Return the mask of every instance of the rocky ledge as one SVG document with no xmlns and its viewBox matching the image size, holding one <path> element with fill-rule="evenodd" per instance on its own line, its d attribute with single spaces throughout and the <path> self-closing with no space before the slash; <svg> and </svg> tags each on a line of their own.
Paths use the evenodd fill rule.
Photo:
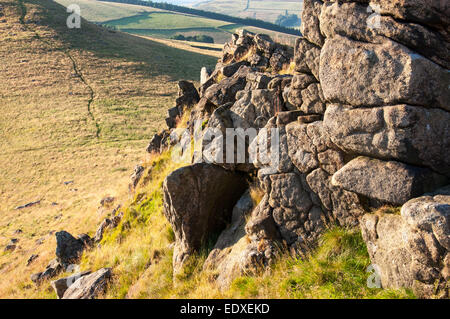
<svg viewBox="0 0 450 319">
<path fill-rule="evenodd" d="M 202 147 L 192 155 L 191 165 L 174 172 L 164 182 L 165 213 L 175 232 L 174 270 L 180 270 L 186 259 L 213 238 L 219 237 L 204 267 L 216 272 L 219 285 L 226 287 L 234 276 L 267 267 L 282 249 L 301 256 L 315 247 L 322 232 L 331 225 L 361 227 L 371 258 L 379 273 L 383 287 L 411 287 L 419 297 L 448 297 L 450 222 L 450 200 L 448 189 L 450 174 L 450 99 L 449 8 L 438 1 L 407 0 L 345 1 L 304 0 L 302 37 L 298 39 L 294 51 L 274 42 L 267 36 L 240 31 L 225 46 L 222 57 L 213 71 L 202 70 L 201 87 L 180 81 L 180 93 L 175 107 L 169 110 L 168 129 L 152 138 L 148 152 L 160 152 L 182 141 L 175 133 L 175 119 L 189 112 L 189 133 L 195 133 L 195 123 L 200 119 L 202 128 L 223 134 L 229 129 L 256 129 L 279 133 L 248 136 L 244 144 L 244 160 L 231 162 L 222 160 L 227 157 L 237 159 L 240 154 L 221 149 L 220 137 L 196 132 Z M 259 158 L 250 158 L 251 148 L 259 140 L 279 142 L 279 159 L 274 164 Z M 264 192 L 261 202 L 253 203 L 247 190 L 249 183 L 257 184 Z M 385 205 L 401 208 L 401 214 L 372 213 Z"/>
</svg>

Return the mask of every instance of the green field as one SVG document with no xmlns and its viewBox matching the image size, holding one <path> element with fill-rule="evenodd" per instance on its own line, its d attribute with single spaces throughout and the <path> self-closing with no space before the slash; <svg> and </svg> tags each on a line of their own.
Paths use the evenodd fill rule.
<svg viewBox="0 0 450 319">
<path fill-rule="evenodd" d="M 180 33 L 185 36 L 202 35 L 212 36 L 215 43 L 224 43 L 230 40 L 230 32 L 221 28 L 226 27 L 228 23 L 221 21 L 168 12 L 149 12 L 133 16 L 104 22 L 104 24 L 114 27 L 122 31 L 135 34 L 165 38 L 169 38 Z"/>
<path fill-rule="evenodd" d="M 293 45 L 296 37 L 272 31 L 211 19 L 168 11 L 161 10 L 149 7 L 91 0 L 54 0 L 65 6 L 72 4 L 76 4 L 80 6 L 82 17 L 94 23 L 107 25 L 129 33 L 163 39 L 169 39 L 175 35 L 179 34 L 185 36 L 204 35 L 212 37 L 217 44 L 223 44 L 229 41 L 232 33 L 241 28 L 244 28 L 252 32 L 269 34 L 273 38 L 282 43 Z"/>
<path fill-rule="evenodd" d="M 134 16 L 105 22 L 109 25 L 115 26 L 120 29 L 124 28 L 131 29 L 171 29 L 200 28 L 211 27 L 213 28 L 228 24 L 225 22 L 187 15 L 177 14 L 169 12 L 150 12 Z"/>
</svg>

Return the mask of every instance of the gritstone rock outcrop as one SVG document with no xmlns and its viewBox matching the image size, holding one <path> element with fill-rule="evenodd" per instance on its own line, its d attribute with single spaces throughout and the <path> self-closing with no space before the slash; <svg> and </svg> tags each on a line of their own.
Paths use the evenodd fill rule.
<svg viewBox="0 0 450 319">
<path fill-rule="evenodd" d="M 383 0 L 369 1 L 334 1 L 304 0 L 302 37 L 297 40 L 294 53 L 263 35 L 256 35 L 243 31 L 233 35 L 232 41 L 225 45 L 222 58 L 211 73 L 202 72 L 204 78 L 198 92 L 191 88 L 176 101 L 191 101 L 190 105 L 184 105 L 182 112 L 191 111 L 189 125 L 192 134 L 194 120 L 202 119 L 202 126 L 222 133 L 229 129 L 278 129 L 279 136 L 249 136 L 245 143 L 245 161 L 224 164 L 224 157 L 237 158 L 239 154 L 222 154 L 217 137 L 204 137 L 201 152 L 194 155 L 191 163 L 203 162 L 202 152 L 209 154 L 208 161 L 173 173 L 165 182 L 165 210 L 177 237 L 174 265 L 178 270 L 184 259 L 195 251 L 213 229 L 221 234 L 204 267 L 218 271 L 220 284 L 226 286 L 235 274 L 270 265 L 280 249 L 286 249 L 301 256 L 316 246 L 319 237 L 329 225 L 361 227 L 373 262 L 379 270 L 383 287 L 411 287 L 419 297 L 448 296 L 449 258 L 449 206 L 448 186 L 450 175 L 450 61 L 449 8 L 445 1 Z M 249 150 L 259 138 L 268 140 L 279 139 L 279 161 L 274 166 L 259 158 L 249 161 Z M 258 184 L 265 191 L 262 200 L 253 208 L 241 182 L 242 176 Z M 172 131 L 165 131 L 153 139 L 148 151 L 159 151 L 170 146 L 165 140 Z M 383 205 L 402 206 L 402 215 L 371 213 Z M 205 171 L 218 171 L 203 178 Z M 228 222 L 210 224 L 211 220 Z M 187 178 L 176 177 L 185 173 Z M 195 237 L 190 230 L 196 228 Z"/>
</svg>

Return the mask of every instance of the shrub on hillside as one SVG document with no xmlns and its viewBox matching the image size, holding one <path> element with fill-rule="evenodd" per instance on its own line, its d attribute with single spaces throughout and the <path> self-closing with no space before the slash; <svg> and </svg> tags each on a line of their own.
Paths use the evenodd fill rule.
<svg viewBox="0 0 450 319">
<path fill-rule="evenodd" d="M 171 37 L 170 38 L 170 39 L 177 40 L 188 41 L 195 42 L 210 43 L 214 43 L 214 39 L 212 37 L 205 35 L 186 36 L 185 36 L 181 34 L 178 34 Z"/>
</svg>

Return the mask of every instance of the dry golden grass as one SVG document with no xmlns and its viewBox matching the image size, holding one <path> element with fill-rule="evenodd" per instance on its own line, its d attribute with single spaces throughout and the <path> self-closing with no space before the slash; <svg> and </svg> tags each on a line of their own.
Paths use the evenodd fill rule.
<svg viewBox="0 0 450 319">
<path fill-rule="evenodd" d="M 55 245 L 54 232 L 63 229 L 75 234 L 86 233 L 92 235 L 99 223 L 110 211 L 98 208 L 100 199 L 106 195 L 114 195 L 123 206 L 124 218 L 117 228 L 106 233 L 100 247 L 84 252 L 81 268 L 95 270 L 104 267 L 113 267 L 113 279 L 103 298 L 300 298 L 411 297 L 406 292 L 370 291 L 364 286 L 367 274 L 364 269 L 370 261 L 359 232 L 344 230 L 332 230 L 324 236 L 322 247 L 308 260 L 302 261 L 286 256 L 263 275 L 238 278 L 229 291 L 220 292 L 209 274 L 201 271 L 207 250 L 192 258 L 185 268 L 182 276 L 174 281 L 172 275 L 172 246 L 174 234 L 163 214 L 162 182 L 169 173 L 185 164 L 172 162 L 170 151 L 141 160 L 147 172 L 131 199 L 126 189 L 133 166 L 143 158 L 143 148 L 153 132 L 157 130 L 176 93 L 176 80 L 185 78 L 195 80 L 202 64 L 215 63 L 212 58 L 120 33 L 113 33 L 84 22 L 81 30 L 70 32 L 65 27 L 65 16 L 59 5 L 49 0 L 0 0 L 0 4 L 6 18 L 0 17 L 0 104 L 2 108 L 0 119 L 2 152 L 0 156 L 0 244 L 4 247 L 10 238 L 19 238 L 19 246 L 14 252 L 0 252 L 0 298 L 57 298 L 47 281 L 37 288 L 29 279 L 31 274 L 42 270 L 54 256 Z M 41 199 L 41 204 L 22 210 L 14 210 L 15 206 Z M 260 190 L 252 189 L 252 197 L 256 204 L 263 197 Z M 39 254 L 38 258 L 27 268 L 26 261 L 31 254 Z M 188 119 L 184 116 L 178 124 L 181 128 Z M 63 181 L 74 181 L 67 186 Z"/>
<path fill-rule="evenodd" d="M 295 69 L 295 62 L 292 62 L 289 64 L 284 65 L 283 69 L 282 70 L 278 72 L 278 74 L 283 75 L 294 75 Z"/>
<path fill-rule="evenodd" d="M 53 232 L 65 229 L 75 235 L 81 233 L 93 233 L 106 212 L 98 208 L 100 199 L 107 195 L 116 196 L 118 202 L 126 200 L 129 196 L 126 190 L 133 167 L 144 158 L 144 149 L 152 134 L 161 128 L 166 111 L 171 105 L 176 95 L 176 81 L 183 79 L 196 80 L 202 65 L 214 65 L 215 58 L 186 51 L 118 32 L 114 33 L 83 21 L 81 30 L 67 30 L 65 8 L 49 0 L 0 0 L 4 16 L 0 17 L 0 148 L 0 262 L 0 298 L 41 297 L 55 297 L 52 291 L 34 287 L 29 278 L 31 274 L 43 270 L 48 262 L 54 257 L 55 243 Z M 13 252 L 2 252 L 11 238 L 19 239 L 18 248 Z M 41 199 L 41 204 L 19 211 L 14 207 Z M 27 268 L 26 261 L 33 253 L 40 257 Z M 19 235 L 14 232 L 19 229 L 23 230 Z M 72 184 L 64 185 L 69 180 Z"/>
<path fill-rule="evenodd" d="M 263 189 L 262 189 L 258 186 L 253 185 L 253 186 L 250 187 L 250 196 L 252 200 L 253 204 L 254 207 L 258 206 L 258 205 L 262 200 L 265 194 Z"/>
<path fill-rule="evenodd" d="M 219 58 L 222 56 L 222 52 L 214 49 L 223 49 L 223 44 L 212 44 L 196 42 L 186 41 L 171 40 L 167 39 L 162 39 L 154 37 L 146 36 L 140 36 L 140 37 L 161 43 L 168 46 L 179 49 L 185 50 L 187 51 Z M 205 49 L 210 48 L 212 49 Z"/>
<path fill-rule="evenodd" d="M 136 15 L 140 14 L 144 12 L 167 12 L 156 8 L 136 5 L 111 2 L 100 1 L 94 0 L 54 0 L 58 3 L 67 7 L 72 4 L 78 4 L 81 10 L 81 14 L 85 19 L 89 21 L 102 23 L 111 20 L 119 19 Z"/>
</svg>

